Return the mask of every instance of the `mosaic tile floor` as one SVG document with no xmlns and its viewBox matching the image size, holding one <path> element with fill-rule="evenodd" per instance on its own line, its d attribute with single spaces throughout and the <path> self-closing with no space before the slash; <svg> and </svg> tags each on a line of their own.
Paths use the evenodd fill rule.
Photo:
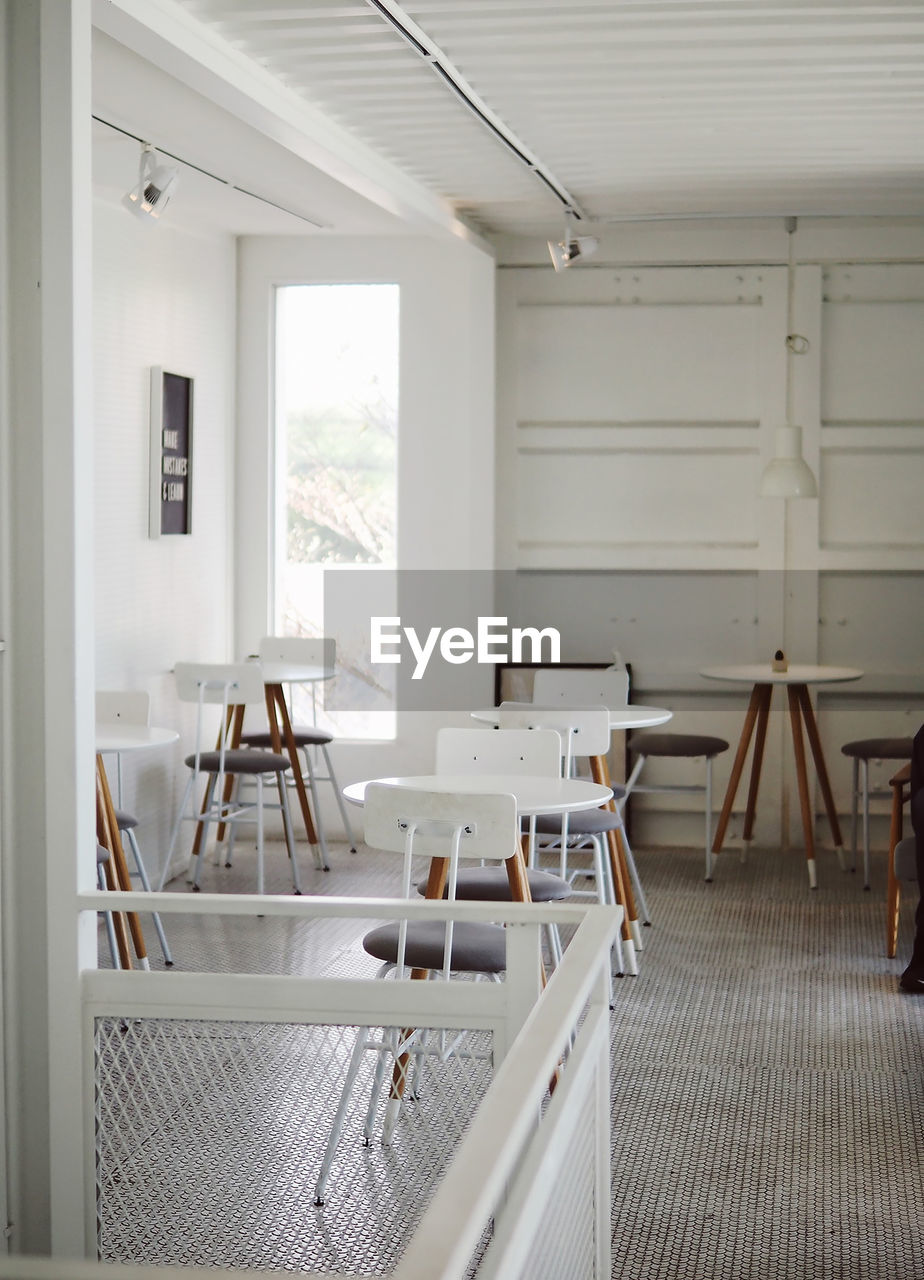
<svg viewBox="0 0 924 1280">
<path fill-rule="evenodd" d="M 903 905 L 898 961 L 884 958 L 884 855 L 875 859 L 872 891 L 865 894 L 857 876 L 838 871 L 832 854 L 819 855 L 819 890 L 809 892 L 800 854 L 754 851 L 743 866 L 734 853 L 721 856 L 713 885 L 703 884 L 701 851 L 635 850 L 652 914 L 637 978 L 616 980 L 612 1029 L 614 1274 L 640 1280 L 924 1280 L 924 1000 L 898 994 L 896 980 L 910 946 L 912 901 Z M 223 1077 L 208 1054 L 186 1070 L 212 1092 L 225 1122 L 200 1131 L 199 1163 L 179 1160 L 162 1132 L 151 1157 L 156 1187 L 166 1188 L 162 1218 L 149 1184 L 136 1188 L 144 1231 L 102 1214 L 104 1256 L 127 1261 L 198 1261 L 296 1271 L 312 1268 L 387 1274 L 441 1166 L 422 1146 L 410 1157 L 421 1175 L 407 1196 L 397 1196 L 382 1149 L 349 1153 L 339 1206 L 315 1211 L 302 1194 L 317 1138 L 293 1110 L 288 1080 L 305 1071 L 306 1049 L 284 1036 L 255 1053 L 246 1040 L 230 1055 L 249 1069 Z M 168 922 L 177 969 L 357 973 L 366 960 L 347 921 L 300 925 L 269 919 L 253 922 L 175 917 Z M 394 866 L 361 847 L 356 856 L 335 845 L 330 874 L 306 870 L 306 891 L 331 894 L 393 894 Z M 255 1125 L 254 1155 L 240 1151 L 209 1188 L 201 1180 L 228 1132 Z M 242 849 L 233 870 L 209 866 L 203 889 L 251 891 L 253 862 Z M 266 888 L 285 893 L 289 884 L 281 847 L 270 847 Z M 438 1154 L 456 1137 L 430 1129 Z M 153 968 L 162 967 L 153 930 L 147 929 Z M 225 1224 L 219 1236 L 209 1232 L 210 1215 Z M 269 1183 L 265 1151 L 275 1152 Z"/>
</svg>

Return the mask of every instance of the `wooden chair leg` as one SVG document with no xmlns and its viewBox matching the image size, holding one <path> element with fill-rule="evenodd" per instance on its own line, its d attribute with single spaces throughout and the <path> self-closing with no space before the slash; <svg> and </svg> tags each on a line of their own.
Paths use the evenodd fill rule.
<svg viewBox="0 0 924 1280">
<path fill-rule="evenodd" d="M 892 804 L 891 808 L 886 917 L 886 952 L 888 959 L 896 956 L 899 919 L 900 899 L 900 884 L 895 875 L 894 862 L 894 851 L 903 834 L 903 815 L 904 789 L 906 781 L 910 776 L 910 764 L 901 769 L 890 781 L 892 789 Z"/>
</svg>

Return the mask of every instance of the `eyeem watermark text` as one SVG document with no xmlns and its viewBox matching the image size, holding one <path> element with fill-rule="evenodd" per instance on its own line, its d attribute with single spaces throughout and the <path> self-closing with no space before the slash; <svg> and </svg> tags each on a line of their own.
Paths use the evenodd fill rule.
<svg viewBox="0 0 924 1280">
<path fill-rule="evenodd" d="M 371 659 L 373 663 L 399 664 L 402 660 L 402 646 L 405 639 L 416 662 L 411 679 L 418 680 L 422 678 L 437 647 L 441 658 L 447 663 L 459 665 L 474 659 L 479 663 L 534 662 L 560 663 L 560 632 L 554 628 L 514 627 L 508 630 L 507 616 L 478 617 L 475 635 L 465 627 L 431 627 L 422 641 L 414 627 L 402 627 L 400 616 L 372 616 L 371 621 Z"/>
</svg>

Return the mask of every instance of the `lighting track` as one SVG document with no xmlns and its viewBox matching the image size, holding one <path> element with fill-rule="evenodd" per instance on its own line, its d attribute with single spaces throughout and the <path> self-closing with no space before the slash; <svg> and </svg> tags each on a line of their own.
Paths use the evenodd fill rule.
<svg viewBox="0 0 924 1280">
<path fill-rule="evenodd" d="M 382 17 L 429 66 L 448 89 L 516 160 L 527 168 L 577 221 L 587 220 L 587 216 L 564 185 L 535 157 L 506 125 L 475 93 L 444 53 L 408 16 L 394 0 L 366 0 L 367 4 Z"/>
<path fill-rule="evenodd" d="M 232 182 L 183 157 L 157 146 L 156 150 L 159 155 L 167 157 L 229 188 L 298 219 L 317 229 L 326 229 L 329 225 L 297 212 L 277 202 Z M 93 120 L 143 145 L 150 144 L 150 139 L 143 138 L 124 128 L 100 116 L 92 114 Z"/>
</svg>

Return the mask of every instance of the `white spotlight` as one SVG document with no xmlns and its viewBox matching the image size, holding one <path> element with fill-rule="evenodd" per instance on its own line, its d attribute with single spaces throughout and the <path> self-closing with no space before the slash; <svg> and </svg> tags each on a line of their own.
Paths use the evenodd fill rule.
<svg viewBox="0 0 924 1280">
<path fill-rule="evenodd" d="M 559 242 L 549 241 L 548 245 L 554 269 L 560 271 L 567 268 L 580 257 L 587 257 L 591 255 L 597 250 L 599 241 L 594 237 L 585 236 L 581 237 L 571 237 Z"/>
<path fill-rule="evenodd" d="M 175 191 L 178 181 L 178 171 L 176 167 L 158 164 L 156 150 L 149 144 L 143 144 L 139 167 L 139 176 L 137 184 L 123 197 L 123 205 L 142 219 L 147 218 L 158 219 Z"/>
</svg>

